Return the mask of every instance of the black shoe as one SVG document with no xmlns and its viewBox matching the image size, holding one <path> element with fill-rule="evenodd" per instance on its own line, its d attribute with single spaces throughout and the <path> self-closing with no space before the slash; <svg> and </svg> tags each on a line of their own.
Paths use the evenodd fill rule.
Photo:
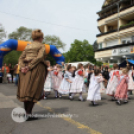
<svg viewBox="0 0 134 134">
<path fill-rule="evenodd" d="M 125 104 L 129 102 L 127 100 L 123 102 L 125 103 Z"/>
<path fill-rule="evenodd" d="M 38 117 L 30 116 L 27 115 L 27 117 L 26 121 L 31 121 L 38 120 Z"/>
<path fill-rule="evenodd" d="M 112 101 L 116 101 L 116 99 L 114 97 L 110 100 Z"/>
<path fill-rule="evenodd" d="M 132 98 L 128 97 L 129 100 L 132 100 L 130 99 Z"/>
<path fill-rule="evenodd" d="M 94 102 L 92 100 L 91 102 L 94 107 Z"/>
</svg>

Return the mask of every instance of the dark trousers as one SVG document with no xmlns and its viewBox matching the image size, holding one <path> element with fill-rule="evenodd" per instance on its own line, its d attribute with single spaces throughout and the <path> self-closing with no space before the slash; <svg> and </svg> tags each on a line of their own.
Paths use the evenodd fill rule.
<svg viewBox="0 0 134 134">
<path fill-rule="evenodd" d="M 2 77 L 0 77 L 0 83 L 2 83 Z"/>
</svg>

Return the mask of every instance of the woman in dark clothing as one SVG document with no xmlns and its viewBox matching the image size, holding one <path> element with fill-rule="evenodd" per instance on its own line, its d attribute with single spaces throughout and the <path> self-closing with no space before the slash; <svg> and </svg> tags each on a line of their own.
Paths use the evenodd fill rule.
<svg viewBox="0 0 134 134">
<path fill-rule="evenodd" d="M 0 83 L 2 83 L 2 78 L 3 76 L 1 68 L 0 69 Z"/>
<path fill-rule="evenodd" d="M 108 81 L 110 77 L 109 76 L 108 67 L 106 67 L 102 74 L 102 75 L 104 78 L 104 83 L 106 89 L 108 82 Z"/>
<path fill-rule="evenodd" d="M 73 70 L 72 77 L 75 77 L 75 73 L 77 69 L 76 68 L 75 66 L 72 66 Z"/>
</svg>

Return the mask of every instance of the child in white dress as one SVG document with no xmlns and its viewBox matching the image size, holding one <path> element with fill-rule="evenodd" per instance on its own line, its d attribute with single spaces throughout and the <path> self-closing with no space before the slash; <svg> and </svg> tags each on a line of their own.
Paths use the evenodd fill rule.
<svg viewBox="0 0 134 134">
<path fill-rule="evenodd" d="M 71 83 L 72 83 L 74 78 L 72 76 L 72 72 L 73 72 L 71 64 L 69 64 L 67 68 L 67 71 L 65 71 L 64 77 L 58 90 L 59 95 L 60 94 L 59 98 L 60 97 L 63 95 L 69 94 L 70 93 Z"/>
<path fill-rule="evenodd" d="M 114 93 L 115 95 L 115 93 L 120 80 L 121 71 L 117 69 L 119 68 L 117 64 L 114 64 L 113 67 L 115 69 L 110 72 L 110 77 L 107 88 L 106 93 L 107 95 L 112 96 L 112 101 L 115 101 Z"/>
<path fill-rule="evenodd" d="M 95 69 L 94 72 L 94 74 L 92 74 L 90 83 L 89 87 L 87 100 L 91 101 L 92 105 L 94 106 L 99 105 L 94 101 L 98 101 L 101 100 L 100 87 L 100 83 L 104 80 L 102 76 L 100 74 L 100 70 L 99 69 Z"/>
<path fill-rule="evenodd" d="M 79 63 L 77 69 L 77 71 L 75 73 L 75 77 L 71 87 L 70 92 L 71 94 L 70 99 L 74 99 L 73 98 L 75 94 L 79 94 L 79 100 L 82 101 L 83 101 L 82 94 L 82 90 L 84 82 L 85 70 L 84 72 L 83 64 Z"/>
<path fill-rule="evenodd" d="M 134 83 L 133 78 L 134 74 L 132 70 L 131 69 L 130 65 L 128 64 L 127 63 L 128 75 L 129 80 L 128 83 L 128 98 L 130 94 L 131 96 L 131 93 L 134 89 Z"/>
<path fill-rule="evenodd" d="M 55 94 L 55 98 L 58 98 L 58 91 L 59 87 L 61 84 L 63 77 L 62 66 L 60 65 L 55 66 L 57 67 L 57 70 L 53 71 L 53 82 L 52 87 L 54 90 Z"/>
<path fill-rule="evenodd" d="M 50 61 L 46 61 L 46 64 L 48 68 L 47 67 L 48 72 L 44 85 L 44 90 L 45 94 L 44 99 L 47 99 L 47 97 L 50 93 L 52 88 L 52 70 L 53 70 L 50 64 Z"/>
</svg>

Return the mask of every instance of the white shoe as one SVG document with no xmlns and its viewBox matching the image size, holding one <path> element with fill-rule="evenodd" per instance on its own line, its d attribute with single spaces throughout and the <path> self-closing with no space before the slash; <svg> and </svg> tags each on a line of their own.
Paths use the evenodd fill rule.
<svg viewBox="0 0 134 134">
<path fill-rule="evenodd" d="M 48 97 L 44 97 L 44 100 L 48 99 L 46 98 Z"/>
<path fill-rule="evenodd" d="M 73 100 L 73 97 L 71 96 L 69 96 L 70 100 Z"/>
<path fill-rule="evenodd" d="M 78 100 L 83 101 L 83 98 L 81 97 L 78 98 L 80 99 Z"/>
</svg>

